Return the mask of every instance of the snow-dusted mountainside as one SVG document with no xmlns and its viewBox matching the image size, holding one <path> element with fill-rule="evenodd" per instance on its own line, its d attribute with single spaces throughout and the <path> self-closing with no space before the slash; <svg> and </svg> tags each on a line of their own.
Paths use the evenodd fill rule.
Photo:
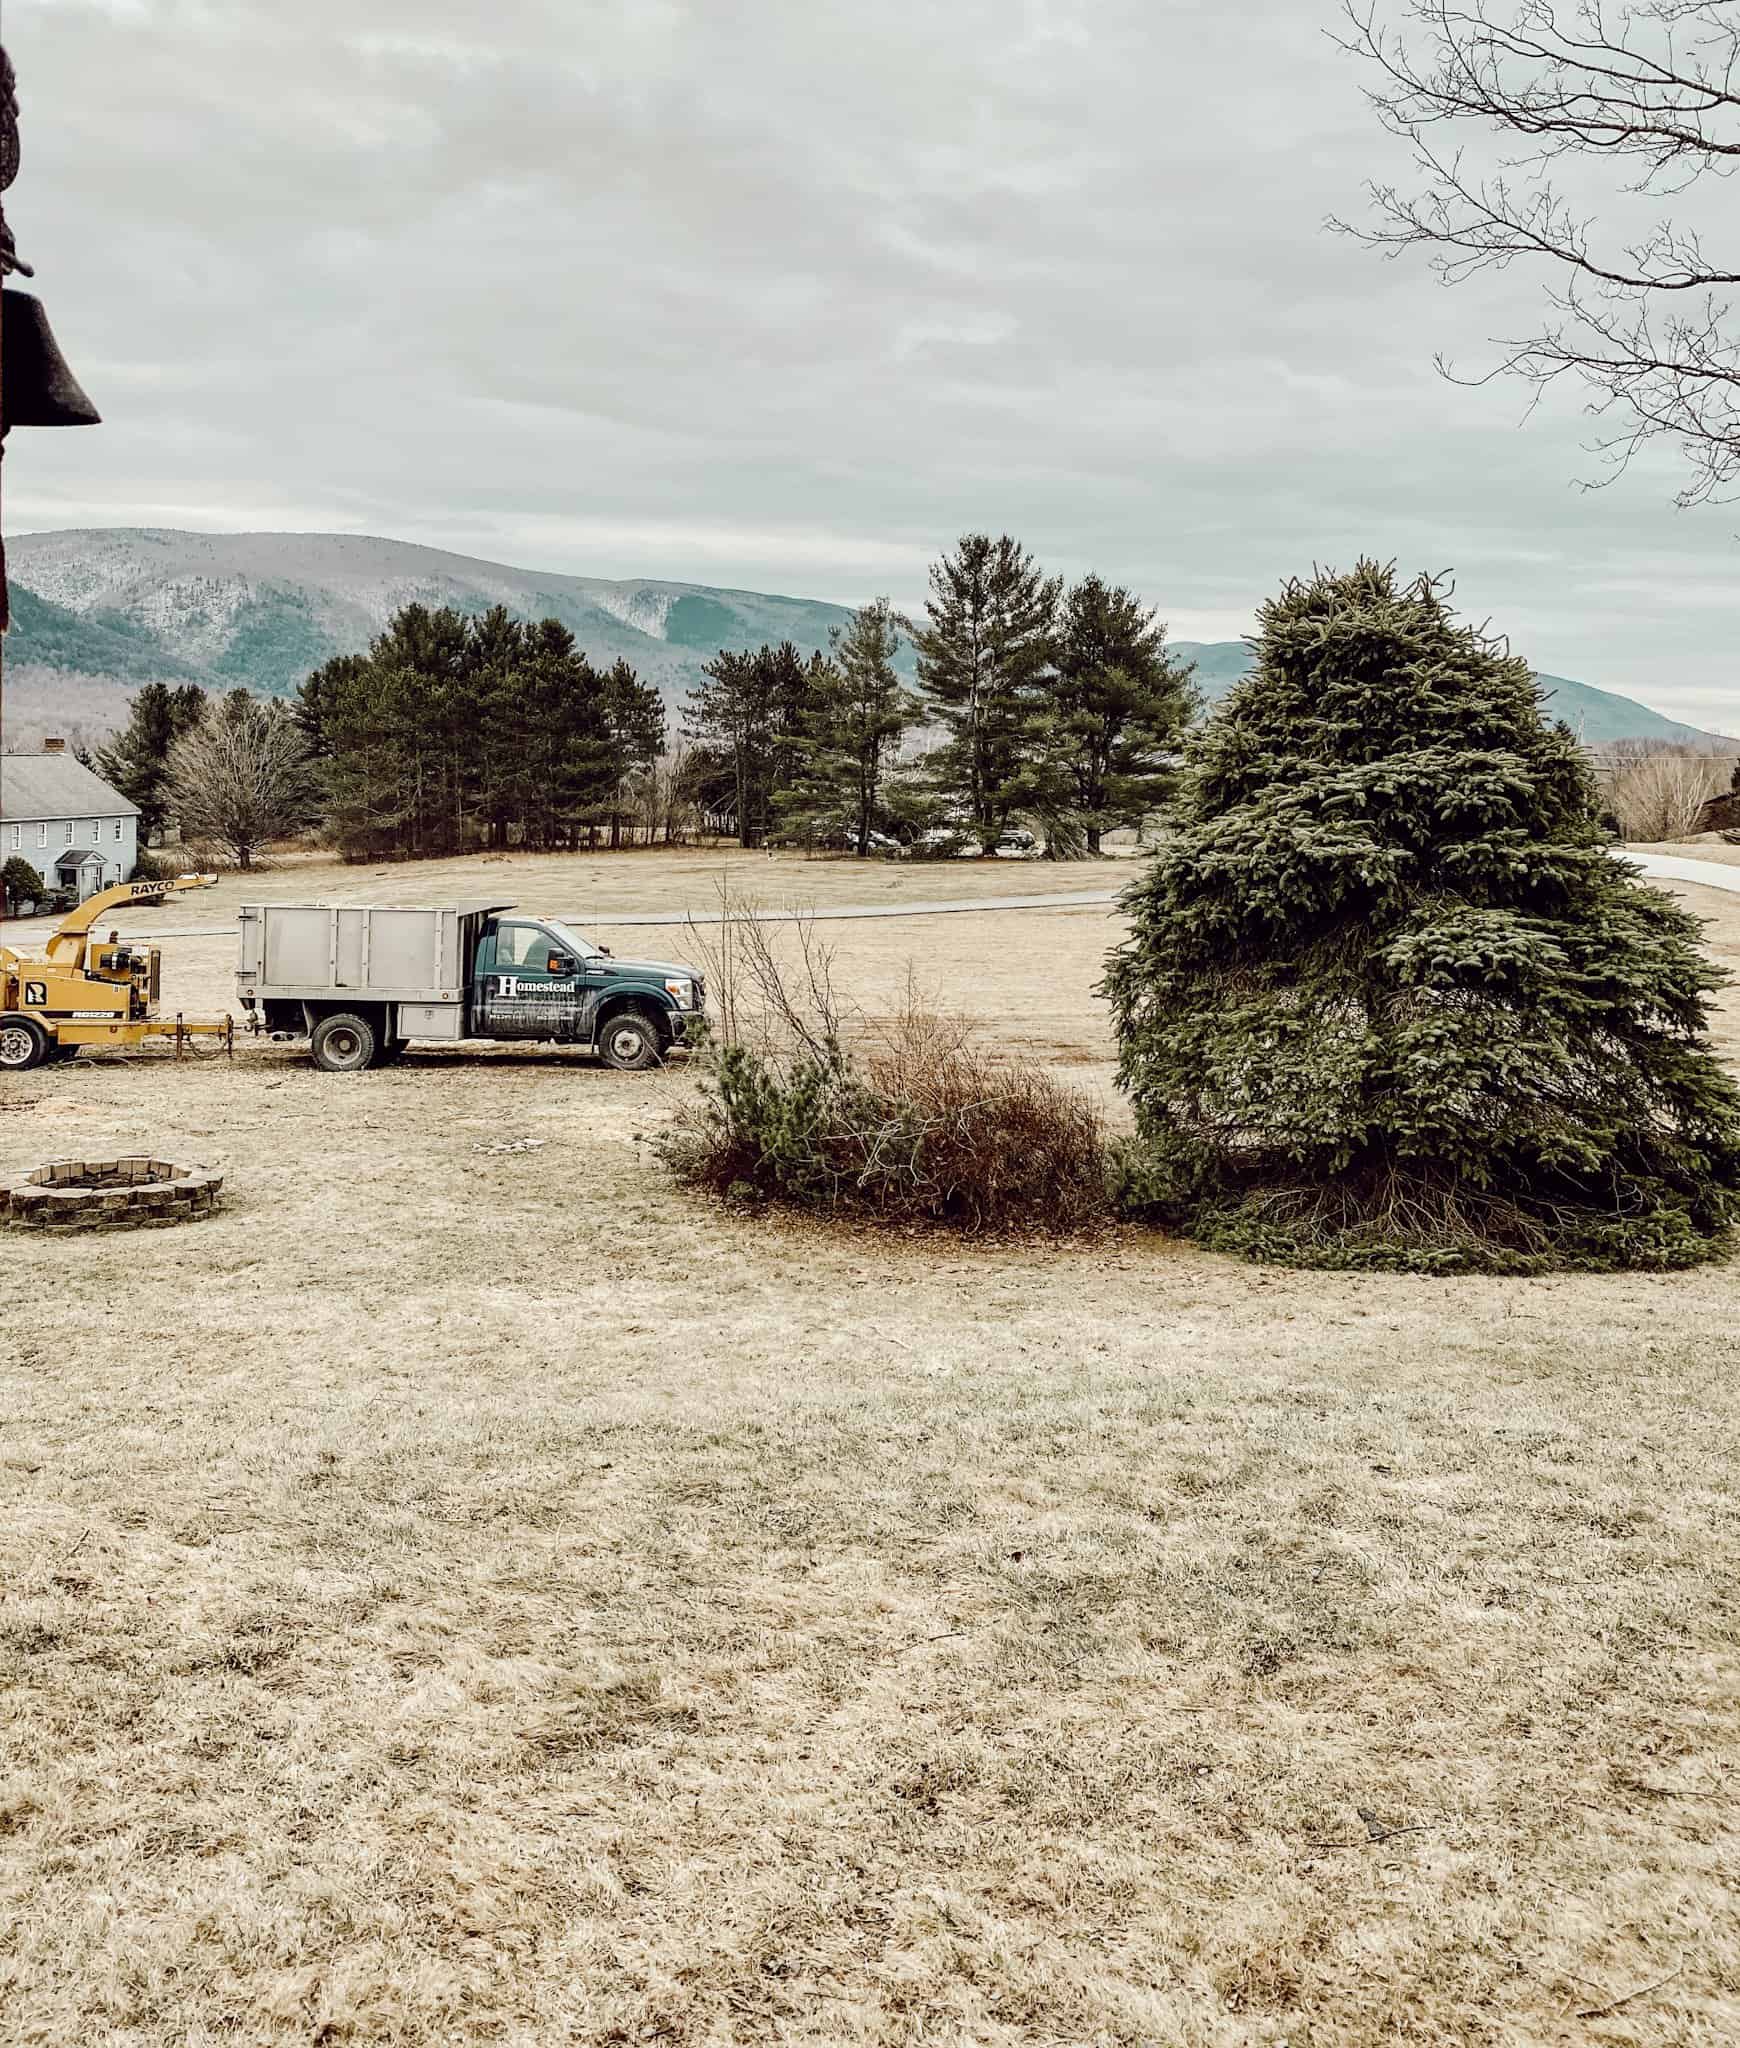
<svg viewBox="0 0 1740 2048">
<path fill-rule="evenodd" d="M 829 630 L 849 616 L 842 607 L 799 599 L 655 580 L 613 581 L 528 571 L 388 539 L 330 534 L 206 535 L 157 528 L 27 533 L 7 545 L 12 581 L 37 602 L 22 605 L 7 660 L 14 668 L 49 669 L 132 684 L 153 674 L 284 694 L 333 654 L 360 651 L 402 605 L 414 601 L 475 612 L 499 603 L 522 617 L 558 617 L 595 662 L 625 657 L 677 702 L 715 651 L 789 639 L 805 650 L 827 645 Z"/>
<path fill-rule="evenodd" d="M 120 716 L 126 689 L 153 677 L 286 694 L 332 654 L 360 651 L 402 605 L 414 601 L 478 612 L 498 603 L 524 617 L 560 619 L 595 663 L 625 657 L 663 692 L 674 713 L 714 651 L 791 639 L 802 651 L 823 648 L 848 611 L 817 601 L 670 581 L 615 581 L 526 570 L 398 541 L 351 535 L 272 533 L 209 535 L 157 528 L 26 533 L 7 544 L 16 615 L 5 658 L 14 683 L 12 736 L 53 723 L 98 732 Z M 1634 736 L 1697 745 L 1711 738 L 1627 698 L 1557 677 L 1538 678 L 1549 707 L 1592 745 Z M 1231 642 L 1180 646 L 1195 659 L 1204 696 L 1217 699 L 1250 664 L 1247 646 Z"/>
</svg>

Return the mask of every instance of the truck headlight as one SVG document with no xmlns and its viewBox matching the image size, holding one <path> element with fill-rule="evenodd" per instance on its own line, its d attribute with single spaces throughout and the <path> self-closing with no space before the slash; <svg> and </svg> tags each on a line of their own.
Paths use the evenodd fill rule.
<svg viewBox="0 0 1740 2048">
<path fill-rule="evenodd" d="M 693 1007 L 693 983 L 685 979 L 670 978 L 665 981 L 664 986 L 673 999 L 679 1009 L 687 1010 Z"/>
</svg>

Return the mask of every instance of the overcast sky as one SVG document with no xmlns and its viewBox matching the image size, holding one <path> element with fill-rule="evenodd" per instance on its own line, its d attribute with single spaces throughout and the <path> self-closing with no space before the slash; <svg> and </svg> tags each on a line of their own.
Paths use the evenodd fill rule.
<svg viewBox="0 0 1740 2048">
<path fill-rule="evenodd" d="M 1360 211 L 1362 179 L 1405 169 L 1363 105 L 1352 66 L 1325 38 L 1335 0 L 256 0 L 5 0 L 4 33 L 20 77 L 24 161 L 7 210 L 67 354 L 106 418 L 101 429 L 14 436 L 6 466 L 8 529 L 133 524 L 374 532 L 570 573 L 696 580 L 842 600 L 921 597 L 927 560 L 969 526 L 1012 530 L 1058 571 L 1098 570 L 1140 589 L 1186 638 L 1235 637 L 1284 575 L 1369 553 L 1456 572 L 1462 599 L 1540 667 L 1627 692 L 1703 725 L 1740 724 L 1733 624 L 1740 507 L 1675 512 L 1673 460 L 1656 457 L 1604 492 L 1579 492 L 1590 425 L 1567 403 L 1523 419 L 1518 388 L 1457 389 L 1432 372 L 1435 348 L 1480 368 L 1488 335 L 1527 330 L 1535 289 L 1522 273 L 1455 291 L 1323 231 L 1325 215 Z"/>
</svg>

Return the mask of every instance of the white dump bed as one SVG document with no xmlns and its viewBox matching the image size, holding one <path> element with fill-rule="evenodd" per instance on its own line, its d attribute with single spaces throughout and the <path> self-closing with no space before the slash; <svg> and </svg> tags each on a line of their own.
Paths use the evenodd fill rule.
<svg viewBox="0 0 1740 2048">
<path fill-rule="evenodd" d="M 376 1001 L 447 1003 L 463 1001 L 480 931 L 488 918 L 512 905 L 469 902 L 416 908 L 276 903 L 244 905 L 241 910 L 238 981 L 242 989 L 263 998 L 312 998 L 349 992 Z"/>
</svg>

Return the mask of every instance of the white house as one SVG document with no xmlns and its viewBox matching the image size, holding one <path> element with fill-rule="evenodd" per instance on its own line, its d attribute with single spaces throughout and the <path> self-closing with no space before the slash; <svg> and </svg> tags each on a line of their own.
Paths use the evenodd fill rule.
<svg viewBox="0 0 1740 2048">
<path fill-rule="evenodd" d="M 81 901 L 100 889 L 130 878 L 138 857 L 138 808 L 68 752 L 62 739 L 48 739 L 39 753 L 0 755 L 0 866 L 20 856 L 43 876 L 45 891 L 73 890 Z"/>
</svg>

